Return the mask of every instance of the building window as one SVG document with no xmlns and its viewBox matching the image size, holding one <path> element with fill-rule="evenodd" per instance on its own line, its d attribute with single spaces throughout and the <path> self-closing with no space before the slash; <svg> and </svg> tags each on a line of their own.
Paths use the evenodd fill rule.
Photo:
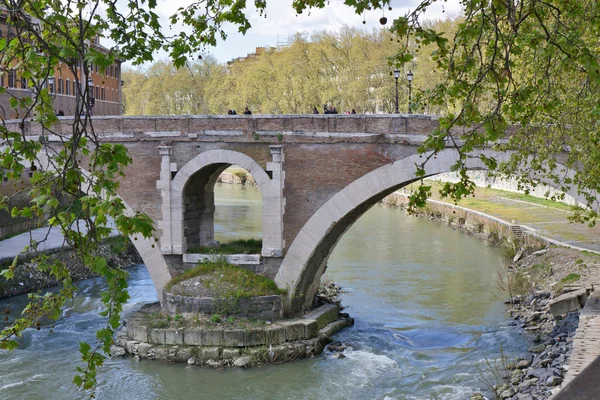
<svg viewBox="0 0 600 400">
<path fill-rule="evenodd" d="M 61 78 L 59 78 L 58 81 L 58 94 L 63 94 L 64 92 L 64 80 Z"/>
<path fill-rule="evenodd" d="M 99 99 L 100 99 L 100 89 L 97 85 L 96 87 L 96 98 Z"/>
<path fill-rule="evenodd" d="M 27 80 L 25 78 L 21 78 L 21 88 L 23 89 L 27 89 Z"/>
<path fill-rule="evenodd" d="M 16 73 L 14 70 L 10 70 L 8 74 L 8 86 L 9 88 L 13 88 L 16 87 Z"/>
<path fill-rule="evenodd" d="M 105 87 L 101 88 L 101 100 L 104 100 L 102 101 L 106 100 L 105 97 L 105 88 L 103 88 Z"/>
<path fill-rule="evenodd" d="M 67 79 L 65 87 L 65 93 L 66 95 L 70 95 L 70 81 Z"/>
</svg>

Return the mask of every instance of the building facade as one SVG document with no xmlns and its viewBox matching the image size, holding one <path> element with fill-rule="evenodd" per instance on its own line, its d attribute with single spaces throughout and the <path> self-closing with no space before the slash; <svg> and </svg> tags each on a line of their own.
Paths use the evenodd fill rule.
<svg viewBox="0 0 600 400">
<path fill-rule="evenodd" d="M 77 66 L 77 80 L 67 65 L 61 65 L 55 71 L 54 75 L 48 78 L 45 85 L 53 96 L 54 109 L 57 114 L 71 116 L 75 113 L 77 91 L 85 90 L 84 85 L 89 85 L 93 96 L 92 115 L 122 115 L 121 61 L 117 60 L 103 72 L 94 64 L 90 64 L 90 82 L 81 79 L 83 75 L 81 65 Z M 1 65 L 0 86 L 6 88 L 6 93 L 0 93 L 0 119 L 12 119 L 22 117 L 23 110 L 17 110 L 10 107 L 10 97 L 21 98 L 34 95 L 26 80 L 20 77 L 16 70 L 10 65 Z M 15 35 L 14 29 L 7 23 L 5 13 L 0 11 L 0 38 L 12 39 Z M 108 53 L 108 49 L 101 45 L 98 37 L 91 44 L 96 50 Z"/>
</svg>

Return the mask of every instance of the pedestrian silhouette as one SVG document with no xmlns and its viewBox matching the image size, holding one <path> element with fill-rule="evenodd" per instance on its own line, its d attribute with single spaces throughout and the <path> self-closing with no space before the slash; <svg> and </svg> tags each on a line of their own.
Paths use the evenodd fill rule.
<svg viewBox="0 0 600 400">
<path fill-rule="evenodd" d="M 243 113 L 243 114 L 247 115 L 251 115 L 253 113 L 247 108 L 249 107 L 246 107 Z"/>
<path fill-rule="evenodd" d="M 351 114 L 356 114 L 356 110 L 354 109 L 352 109 Z"/>
<path fill-rule="evenodd" d="M 313 114 L 319 114 L 319 112 L 316 106 L 314 107 L 313 108 Z"/>
</svg>

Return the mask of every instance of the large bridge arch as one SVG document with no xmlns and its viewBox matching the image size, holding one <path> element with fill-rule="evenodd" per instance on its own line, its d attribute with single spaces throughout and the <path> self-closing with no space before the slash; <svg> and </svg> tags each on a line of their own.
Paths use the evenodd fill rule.
<svg viewBox="0 0 600 400">
<path fill-rule="evenodd" d="M 328 259 L 344 233 L 372 206 L 391 193 L 419 179 L 416 175 L 417 167 L 424 159 L 417 154 L 383 166 L 359 178 L 344 188 L 317 210 L 302 228 L 289 248 L 275 279 L 279 287 L 287 288 L 291 301 L 292 311 L 310 308 Z M 458 151 L 454 149 L 446 149 L 427 162 L 427 177 L 450 171 L 458 159 Z M 477 158 L 468 158 L 467 168 L 471 170 L 482 170 L 488 168 Z M 482 149 L 481 153 L 489 157 L 493 156 L 500 161 L 508 160 L 510 153 L 501 153 Z M 582 202 L 581 196 L 573 189 L 567 193 Z M 563 167 L 566 175 L 572 177 L 574 173 Z M 532 171 L 529 177 L 538 179 Z M 539 180 L 551 186 L 551 183 Z"/>
<path fill-rule="evenodd" d="M 162 303 L 163 298 L 162 291 L 166 285 L 172 278 L 167 264 L 159 247 L 157 246 L 153 237 L 146 238 L 141 235 L 135 234 L 128 237 L 139 254 L 149 273 L 157 293 L 158 300 Z M 42 170 L 54 170 L 54 164 L 49 160 L 47 151 L 38 153 L 38 162 Z M 82 174 L 88 178 L 81 189 L 84 194 L 91 195 L 97 195 L 91 190 L 90 173 L 88 170 L 81 168 Z M 125 207 L 124 213 L 132 217 L 136 212 L 132 206 L 117 192 L 117 196 L 122 200 Z M 100 196 L 106 196 L 104 190 Z"/>
<path fill-rule="evenodd" d="M 282 240 L 282 230 L 281 213 L 275 213 L 281 206 L 281 190 L 278 169 L 270 164 L 273 180 L 258 163 L 246 154 L 229 150 L 209 150 L 198 155 L 188 162 L 178 171 L 172 181 L 168 175 L 168 191 L 163 190 L 163 219 L 161 226 L 163 230 L 161 248 L 164 254 L 183 254 L 190 247 L 211 245 L 214 241 L 214 186 L 220 174 L 231 165 L 237 165 L 247 170 L 254 178 L 263 196 L 263 256 L 281 256 Z"/>
</svg>

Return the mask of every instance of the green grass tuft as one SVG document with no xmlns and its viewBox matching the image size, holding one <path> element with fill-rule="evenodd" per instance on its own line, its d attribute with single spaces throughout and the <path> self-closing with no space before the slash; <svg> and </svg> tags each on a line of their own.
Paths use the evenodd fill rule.
<svg viewBox="0 0 600 400">
<path fill-rule="evenodd" d="M 207 287 L 214 289 L 219 293 L 218 297 L 235 299 L 271 295 L 278 295 L 285 294 L 286 291 L 278 288 L 273 280 L 236 266 L 229 264 L 223 260 L 218 261 L 202 263 L 196 267 L 182 274 L 175 277 L 166 285 L 166 289 L 170 290 L 175 284 L 195 277 L 202 276 L 203 284 Z"/>
<path fill-rule="evenodd" d="M 576 273 L 571 273 L 561 279 L 560 282 L 562 284 L 567 284 L 576 282 L 580 280 L 580 275 Z"/>
</svg>

